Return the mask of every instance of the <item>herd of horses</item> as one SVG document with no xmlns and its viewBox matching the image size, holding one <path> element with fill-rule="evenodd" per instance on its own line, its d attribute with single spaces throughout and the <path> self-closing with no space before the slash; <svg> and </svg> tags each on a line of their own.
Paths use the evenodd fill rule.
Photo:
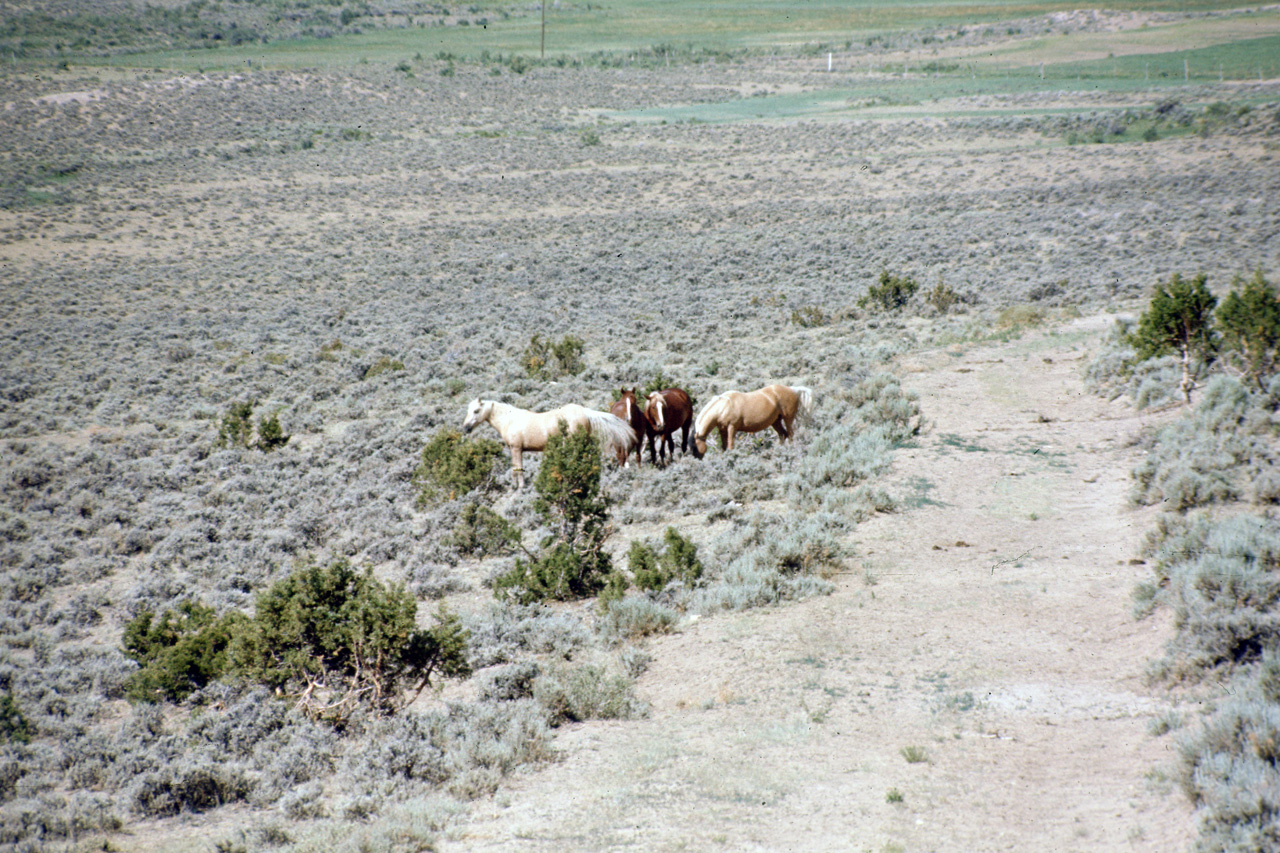
<svg viewBox="0 0 1280 853">
<path fill-rule="evenodd" d="M 707 439 L 713 430 L 719 433 L 722 449 L 732 450 L 737 433 L 754 433 L 773 427 L 783 443 L 792 436 L 795 420 L 812 410 L 812 392 L 808 387 L 773 384 L 752 392 L 726 391 L 712 398 L 694 418 L 692 400 L 686 391 L 673 387 L 651 393 L 641 408 L 634 389 L 624 389 L 609 413 L 571 404 L 546 412 L 533 412 L 493 400 L 475 399 L 469 405 L 462 432 L 467 433 L 485 421 L 495 428 L 510 451 L 517 490 L 524 487 L 523 452 L 544 450 L 549 438 L 564 429 L 573 430 L 584 429 L 598 437 L 606 450 L 614 452 L 620 466 L 628 465 L 631 452 L 635 451 L 637 467 L 641 464 L 643 448 L 647 440 L 651 465 L 675 458 L 673 434 L 681 432 L 681 451 L 702 458 L 707 449 Z"/>
</svg>

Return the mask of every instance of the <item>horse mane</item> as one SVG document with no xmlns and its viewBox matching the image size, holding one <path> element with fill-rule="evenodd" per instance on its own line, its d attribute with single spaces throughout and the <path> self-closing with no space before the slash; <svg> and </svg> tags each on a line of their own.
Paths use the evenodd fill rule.
<svg viewBox="0 0 1280 853">
<path fill-rule="evenodd" d="M 695 434 L 700 435 L 705 435 L 703 429 L 707 422 L 712 416 L 717 415 L 726 403 L 729 392 L 723 392 L 710 399 L 699 414 L 695 422 Z"/>
<path fill-rule="evenodd" d="M 804 386 L 791 386 L 791 390 L 797 394 L 798 400 L 798 405 L 797 416 L 803 420 L 807 421 L 812 412 L 813 404 L 813 393 L 811 388 Z"/>
</svg>

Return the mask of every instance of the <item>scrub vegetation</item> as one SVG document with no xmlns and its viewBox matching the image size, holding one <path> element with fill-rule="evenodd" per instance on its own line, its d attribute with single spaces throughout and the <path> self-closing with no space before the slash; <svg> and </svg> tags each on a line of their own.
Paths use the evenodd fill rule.
<svg viewBox="0 0 1280 853">
<path fill-rule="evenodd" d="M 1122 341 L 1133 349 L 1125 371 L 1172 353 L 1180 391 L 1188 402 L 1197 378 L 1212 374 L 1193 409 L 1148 436 L 1146 457 L 1134 472 L 1134 501 L 1161 505 L 1168 510 L 1148 539 L 1156 574 L 1134 590 L 1140 615 L 1163 606 L 1173 610 L 1175 634 L 1164 657 L 1152 663 L 1151 676 L 1160 682 L 1205 685 L 1213 699 L 1201 722 L 1179 738 L 1181 788 L 1200 811 L 1200 834 L 1195 847 L 1205 850 L 1267 849 L 1280 832 L 1280 773 L 1275 746 L 1280 730 L 1277 708 L 1280 657 L 1280 526 L 1274 509 L 1280 500 L 1280 375 L 1276 374 L 1276 349 L 1280 336 L 1280 299 L 1260 270 L 1247 280 L 1238 275 L 1221 301 L 1208 290 L 1203 273 L 1188 282 L 1175 274 L 1166 285 L 1158 286 L 1145 313 Z"/>
<path fill-rule="evenodd" d="M 1272 776 L 1274 647 L 1277 358 L 1273 285 L 1280 260 L 1275 153 L 1280 104 L 1274 85 L 1142 88 L 1131 65 L 1122 90 L 1015 82 L 942 56 L 898 71 L 900 51 L 986 47 L 1022 36 L 1108 33 L 1098 20 L 1034 3 L 1035 18 L 956 21 L 948 8 L 871 8 L 866 28 L 827 44 L 674 43 L 655 31 L 642 46 L 535 57 L 527 47 L 427 48 L 423 32 L 467 44 L 530 24 L 530 8 L 273 0 L 138 4 L 23 5 L 0 25 L 0 498 L 0 847 L 85 849 L 172 842 L 205 814 L 219 849 L 429 849 L 473 799 L 494 795 L 511 773 L 555 760 L 557 732 L 585 721 L 640 719 L 652 644 L 695 623 L 830 594 L 859 564 L 854 534 L 864 520 L 922 503 L 884 481 L 895 459 L 929 432 L 928 407 L 901 374 L 903 356 L 1004 340 L 1093 311 L 1138 307 L 1151 313 L 1117 331 L 1089 370 L 1099 390 L 1147 404 L 1196 396 L 1188 416 L 1152 434 L 1133 500 L 1177 509 L 1152 544 L 1157 570 L 1145 602 L 1174 608 L 1180 632 L 1158 674 L 1176 682 L 1214 677 L 1247 686 L 1184 745 L 1186 790 L 1204 810 L 1206 840 L 1274 831 L 1272 811 L 1249 812 L 1240 794 Z M 572 402 L 605 409 L 615 388 L 682 386 L 697 401 L 774 382 L 813 387 L 815 410 L 785 445 L 769 430 L 703 458 L 620 469 L 583 436 L 567 436 L 527 461 L 532 489 L 512 493 L 509 456 L 490 433 L 460 434 L 467 399 L 481 395 L 539 411 Z M 1150 298 L 1155 285 L 1177 302 L 1188 271 L 1205 272 L 1200 337 L 1171 336 Z M 827 47 L 865 72 L 822 75 Z M 562 10 L 579 21 L 598 38 L 601 14 L 591 5 Z M 908 746 L 902 756 L 923 771 L 942 749 Z M 1255 749 L 1236 777 L 1221 754 Z M 813 123 L 795 89 L 826 104 Z"/>
</svg>

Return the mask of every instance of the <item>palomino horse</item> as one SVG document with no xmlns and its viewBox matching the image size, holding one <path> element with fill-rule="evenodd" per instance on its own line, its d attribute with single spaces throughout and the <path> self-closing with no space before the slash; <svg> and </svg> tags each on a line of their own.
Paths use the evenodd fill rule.
<svg viewBox="0 0 1280 853">
<path fill-rule="evenodd" d="M 629 390 L 625 389 L 620 390 L 621 398 L 611 406 L 611 414 L 630 425 L 636 436 L 635 451 L 637 455 L 637 467 L 641 466 L 643 445 L 647 436 L 649 438 L 652 457 L 652 438 L 649 431 L 649 422 L 637 402 L 635 388 Z M 619 448 L 617 452 L 619 465 L 626 467 L 629 463 L 629 455 L 627 450 Z"/>
<path fill-rule="evenodd" d="M 654 437 L 658 438 L 659 451 L 665 464 L 669 448 L 672 460 L 674 460 L 674 444 L 672 436 L 677 429 L 682 430 L 682 452 L 688 452 L 688 441 L 690 429 L 693 423 L 693 409 L 690 397 L 684 390 L 677 388 L 669 388 L 649 394 L 645 413 L 650 427 L 649 450 L 651 461 L 656 462 L 654 458 Z"/>
<path fill-rule="evenodd" d="M 698 459 L 703 456 L 707 447 L 706 438 L 713 429 L 719 430 L 722 448 L 728 450 L 733 448 L 735 435 L 739 432 L 755 433 L 773 426 L 784 443 L 792 434 L 792 426 L 797 415 L 807 414 L 812 404 L 812 391 L 806 387 L 792 387 L 774 384 L 753 392 L 727 391 L 711 399 L 698 415 L 694 429 L 694 454 Z"/>
<path fill-rule="evenodd" d="M 607 448 L 624 454 L 628 453 L 636 440 L 634 433 L 630 425 L 609 413 L 592 410 L 573 403 L 548 412 L 536 413 L 500 402 L 476 398 L 471 402 L 462 428 L 465 434 L 481 423 L 487 422 L 496 429 L 510 450 L 517 489 L 522 489 L 524 485 L 522 457 L 524 451 L 543 451 L 550 437 L 559 433 L 562 422 L 571 431 L 582 428 L 598 436 Z"/>
</svg>

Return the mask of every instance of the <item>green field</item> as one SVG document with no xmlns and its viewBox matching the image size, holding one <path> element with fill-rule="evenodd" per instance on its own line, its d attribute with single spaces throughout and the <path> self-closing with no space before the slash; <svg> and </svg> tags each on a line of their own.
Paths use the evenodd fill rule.
<svg viewBox="0 0 1280 853">
<path fill-rule="evenodd" d="M 1109 53 L 1108 40 L 1121 42 L 1123 54 L 1136 44 L 1144 53 L 1161 53 L 1183 47 L 1215 51 L 1257 35 L 1280 33 L 1276 12 L 1220 15 L 1247 7 L 1239 3 L 1117 2 L 1108 5 L 1110 10 L 1141 12 L 1217 12 L 1219 16 L 1145 28 L 1141 33 L 1065 35 L 1028 32 L 1007 23 L 1079 8 L 1071 2 L 925 2 L 902 4 L 878 0 L 808 3 L 759 2 L 610 0 L 549 5 L 546 16 L 545 59 L 558 62 L 624 62 L 656 57 L 661 61 L 751 53 L 821 54 L 890 43 L 893 38 L 907 32 L 926 32 L 926 44 L 945 55 L 952 40 L 984 30 L 1017 37 L 1017 45 L 972 52 L 973 63 L 1006 67 L 1068 60 L 1079 51 Z M 359 62 L 396 62 L 447 55 L 466 60 L 514 54 L 537 61 L 543 54 L 542 21 L 536 5 L 475 5 L 453 9 L 449 15 L 413 14 L 391 27 L 372 21 L 358 34 L 344 32 L 325 38 L 276 38 L 260 27 L 261 37 L 232 46 L 225 40 L 206 42 L 208 48 L 100 51 L 71 49 L 72 33 L 48 24 L 42 33 L 36 20 L 16 19 L 0 25 L 0 56 L 39 55 L 76 64 L 163 68 L 180 71 L 344 66 Z M 1223 60 L 1224 66 L 1255 75 L 1260 67 L 1246 45 L 1239 60 Z M 123 46 L 134 41 L 127 32 L 114 40 Z"/>
</svg>

